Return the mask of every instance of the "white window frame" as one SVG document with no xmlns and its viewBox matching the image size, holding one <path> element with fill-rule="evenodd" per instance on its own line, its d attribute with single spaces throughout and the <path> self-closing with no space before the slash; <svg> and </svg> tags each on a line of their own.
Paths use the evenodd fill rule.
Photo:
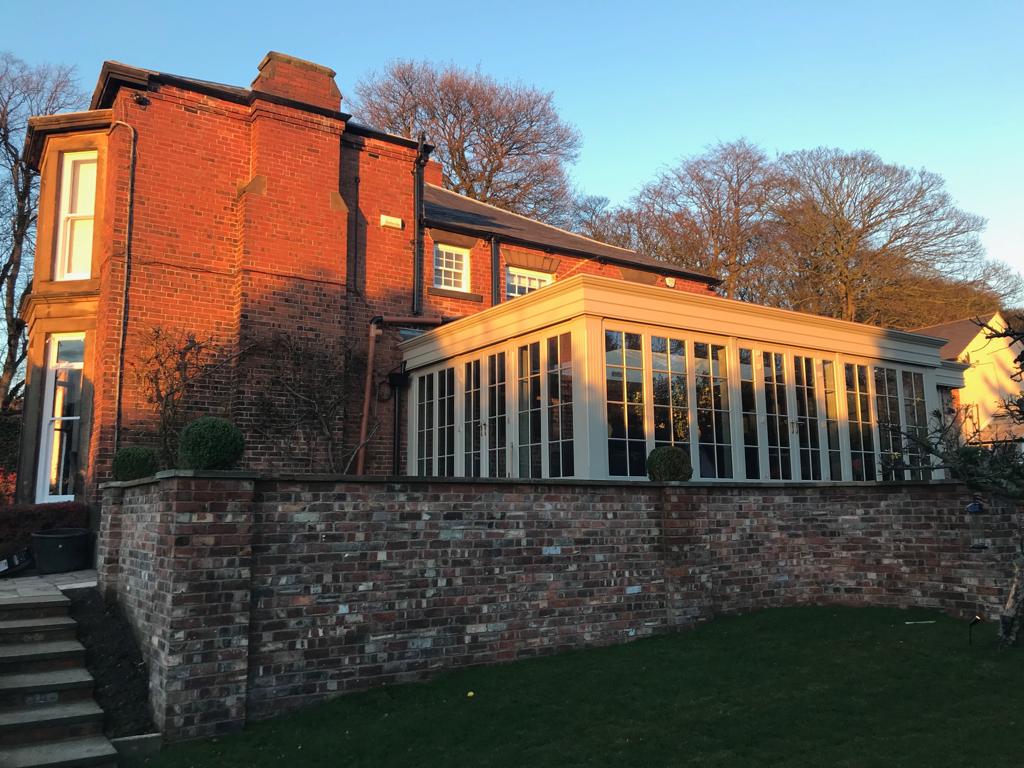
<svg viewBox="0 0 1024 768">
<path fill-rule="evenodd" d="M 677 338 L 686 343 L 687 403 L 690 457 L 695 479 L 713 483 L 755 483 L 766 484 L 819 482 L 802 479 L 796 418 L 795 355 L 813 359 L 821 476 L 835 482 L 852 480 L 849 419 L 845 386 L 845 364 L 897 368 L 900 408 L 903 404 L 902 371 L 921 373 L 927 413 L 939 406 L 934 372 L 924 367 L 890 360 L 836 352 L 812 345 L 804 346 L 767 342 L 747 336 L 726 336 L 685 328 L 623 321 L 613 318 L 589 316 L 503 340 L 497 344 L 456 355 L 418 370 L 416 375 L 454 366 L 456 378 L 456 476 L 463 476 L 465 438 L 463 362 L 475 359 L 481 360 L 481 389 L 488 386 L 487 356 L 504 351 L 506 362 L 505 412 L 507 477 L 519 476 L 518 381 L 518 348 L 540 340 L 542 402 L 547 403 L 547 338 L 566 332 L 572 332 L 573 360 L 574 477 L 619 480 L 638 479 L 609 474 L 607 460 L 607 385 L 603 336 L 607 330 L 641 334 L 643 354 L 644 418 L 646 447 L 648 454 L 655 442 L 650 339 L 653 335 Z M 700 477 L 695 390 L 696 379 L 695 346 L 699 342 L 727 347 L 733 478 Z M 789 424 L 791 480 L 769 479 L 767 428 L 762 358 L 764 352 L 781 354 L 785 365 L 787 416 Z M 751 349 L 754 374 L 761 479 L 746 479 L 741 414 L 739 348 Z M 830 477 L 823 362 L 832 363 L 840 458 L 840 477 Z M 411 397 L 408 412 L 409 474 L 416 474 L 416 406 Z M 486 419 L 493 406 L 482 392 L 481 477 L 489 474 Z M 879 450 L 878 429 L 873 375 L 869 375 L 867 389 L 876 462 Z M 550 477 L 548 418 L 541 417 L 542 476 Z M 942 479 L 941 469 L 932 469 L 932 478 Z"/>
<path fill-rule="evenodd" d="M 520 441 L 518 422 L 518 348 L 534 342 L 540 342 L 542 416 L 541 420 L 542 478 L 550 478 L 548 421 L 547 338 L 567 333 L 571 334 L 572 354 L 572 409 L 574 429 L 574 475 L 558 479 L 580 477 L 580 469 L 589 458 L 584 436 L 587 414 L 582 381 L 584 374 L 583 325 L 577 322 L 568 322 L 506 340 L 500 344 L 452 357 L 413 372 L 413 394 L 406 403 L 407 426 L 406 431 L 407 448 L 406 465 L 408 475 L 419 476 L 418 434 L 419 424 L 417 388 L 419 376 L 434 376 L 435 386 L 433 405 L 434 425 L 432 439 L 435 467 L 429 477 L 437 477 L 437 411 L 439 404 L 436 387 L 437 373 L 449 367 L 455 367 L 455 477 L 465 477 L 464 453 L 466 444 L 465 425 L 465 395 L 464 363 L 479 359 L 481 366 L 481 471 L 480 482 L 489 480 L 490 467 L 488 418 L 493 407 L 488 388 L 490 381 L 487 359 L 490 354 L 505 353 L 505 477 L 519 478 L 518 452 Z"/>
<path fill-rule="evenodd" d="M 74 494 L 50 495 L 49 490 L 49 467 L 52 460 L 53 448 L 53 405 L 55 390 L 56 373 L 58 369 L 57 356 L 60 341 L 81 340 L 84 348 L 85 333 L 61 333 L 48 335 L 47 341 L 43 406 L 41 412 L 41 434 L 39 456 L 37 466 L 36 503 L 44 503 L 74 501 Z M 83 361 L 76 363 L 61 363 L 59 369 L 84 370 L 84 356 Z M 62 421 L 77 421 L 81 424 L 81 411 L 77 417 L 61 417 Z M 80 399 L 80 406 L 84 402 Z"/>
<path fill-rule="evenodd" d="M 510 288 L 513 284 L 512 277 L 521 277 L 529 279 L 536 279 L 541 283 L 535 288 L 527 291 L 527 294 L 554 283 L 554 275 L 550 273 L 526 269 L 518 267 L 506 266 L 506 272 L 505 299 L 508 301 L 519 297 L 526 294 L 514 294 L 510 292 Z"/>
<path fill-rule="evenodd" d="M 72 243 L 68 233 L 73 222 L 89 220 L 94 222 L 96 190 L 93 190 L 93 212 L 87 215 L 71 211 L 75 163 L 91 162 L 98 166 L 98 154 L 96 150 L 87 151 L 65 152 L 61 156 L 60 189 L 53 279 L 57 281 L 82 280 L 91 278 L 92 258 L 92 245 L 90 241 L 88 267 L 80 271 L 68 271 L 67 267 L 71 262 L 69 250 Z"/>
<path fill-rule="evenodd" d="M 433 285 L 437 289 L 450 290 L 468 293 L 471 287 L 470 276 L 470 260 L 471 254 L 470 249 L 441 243 L 435 243 L 434 250 Z M 459 255 L 462 259 L 462 268 L 460 276 L 460 284 L 456 286 L 443 284 L 443 277 L 444 272 L 453 273 L 455 271 L 441 265 L 439 261 L 442 252 Z"/>
</svg>

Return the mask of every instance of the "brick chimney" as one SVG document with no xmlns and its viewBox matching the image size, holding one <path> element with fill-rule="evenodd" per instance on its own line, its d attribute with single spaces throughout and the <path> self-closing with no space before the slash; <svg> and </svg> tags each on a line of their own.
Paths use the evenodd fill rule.
<svg viewBox="0 0 1024 768">
<path fill-rule="evenodd" d="M 327 67 L 278 52 L 270 51 L 259 64 L 259 74 L 250 87 L 255 91 L 259 91 L 334 111 L 339 111 L 342 98 L 334 79 L 336 72 Z"/>
</svg>

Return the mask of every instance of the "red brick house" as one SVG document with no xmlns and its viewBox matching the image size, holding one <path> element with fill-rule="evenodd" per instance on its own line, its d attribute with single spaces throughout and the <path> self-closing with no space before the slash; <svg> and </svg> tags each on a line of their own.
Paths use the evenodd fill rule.
<svg viewBox="0 0 1024 768">
<path fill-rule="evenodd" d="M 106 62 L 87 112 L 36 117 L 30 123 L 25 152 L 41 175 L 36 268 L 32 288 L 21 309 L 30 338 L 19 499 L 44 501 L 94 497 L 97 484 L 110 478 L 111 458 L 119 446 L 151 443 L 156 415 L 136 370 L 148 336 L 155 327 L 212 341 L 226 362 L 197 383 L 190 407 L 232 418 L 247 435 L 246 469 L 286 472 L 323 470 L 323 446 L 313 446 L 298 458 L 290 451 L 291 433 L 266 429 L 258 402 L 262 393 L 278 391 L 281 362 L 272 345 L 280 336 L 348 356 L 337 386 L 350 394 L 335 424 L 344 460 L 352 457 L 359 443 L 370 322 L 383 333 L 374 343 L 364 473 L 399 474 L 405 467 L 401 377 L 387 377 L 402 370 L 400 339 L 449 319 L 472 315 L 546 284 L 580 273 L 712 296 L 717 281 L 515 215 L 442 190 L 439 166 L 429 161 L 430 147 L 359 124 L 343 112 L 332 69 L 277 53 L 266 55 L 250 88 L 239 88 Z"/>
</svg>

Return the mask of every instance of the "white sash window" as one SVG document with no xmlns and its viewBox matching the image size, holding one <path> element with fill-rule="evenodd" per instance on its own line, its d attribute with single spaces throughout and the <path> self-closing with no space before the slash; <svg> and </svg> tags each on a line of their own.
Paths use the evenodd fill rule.
<svg viewBox="0 0 1024 768">
<path fill-rule="evenodd" d="M 54 280 L 74 280 L 89 279 L 92 271 L 92 248 L 96 190 L 97 155 L 95 151 L 64 153 L 61 157 L 61 178 Z"/>
</svg>

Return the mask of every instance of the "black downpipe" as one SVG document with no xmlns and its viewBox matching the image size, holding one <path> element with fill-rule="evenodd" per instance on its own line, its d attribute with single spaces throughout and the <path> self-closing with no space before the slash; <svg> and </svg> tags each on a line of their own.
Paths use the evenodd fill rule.
<svg viewBox="0 0 1024 768">
<path fill-rule="evenodd" d="M 401 470 L 400 465 L 400 456 L 402 440 L 401 429 L 401 419 L 403 399 L 403 390 L 399 388 L 394 391 L 393 433 L 392 440 L 392 459 L 393 475 L 398 476 L 404 474 Z"/>
<path fill-rule="evenodd" d="M 501 301 L 500 286 L 500 242 L 497 237 L 491 237 L 491 302 L 492 306 L 497 306 Z"/>
<path fill-rule="evenodd" d="M 120 446 L 122 420 L 125 354 L 128 330 L 129 310 L 129 300 L 132 264 L 132 245 L 134 218 L 134 200 L 136 175 L 138 136 L 137 130 L 126 122 L 117 119 L 111 125 L 107 135 L 117 126 L 128 127 L 131 139 L 125 237 L 124 262 L 124 275 L 122 289 L 122 302 L 120 324 L 115 400 L 115 410 L 113 434 L 113 447 L 115 454 Z"/>
<path fill-rule="evenodd" d="M 424 170 L 430 150 L 425 147 L 425 136 L 421 133 L 418 143 L 415 165 L 413 172 L 414 178 L 414 249 L 412 315 L 421 315 L 423 310 L 423 273 L 424 269 L 423 208 Z"/>
</svg>

